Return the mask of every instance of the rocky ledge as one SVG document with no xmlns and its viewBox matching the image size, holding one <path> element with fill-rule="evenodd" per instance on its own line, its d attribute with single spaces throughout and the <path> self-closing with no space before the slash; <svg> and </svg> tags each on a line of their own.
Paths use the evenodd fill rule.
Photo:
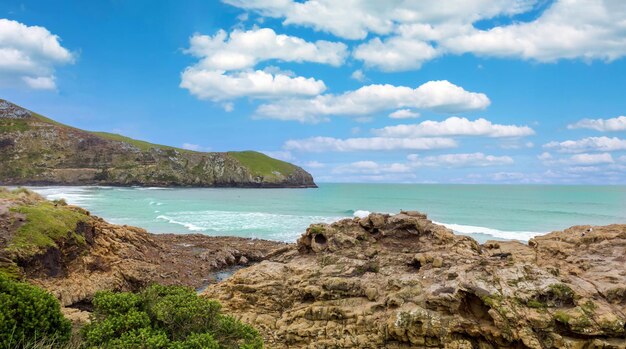
<svg viewBox="0 0 626 349">
<path fill-rule="evenodd" d="M 481 245 L 469 237 L 456 235 L 444 227 L 432 223 L 425 215 L 415 212 L 403 212 L 394 216 L 377 214 L 361 219 L 344 220 L 330 225 L 312 225 L 294 246 L 286 247 L 263 262 L 241 270 L 225 282 L 209 286 L 204 295 L 218 299 L 227 310 L 260 330 L 269 348 L 424 348 L 428 347 L 471 348 L 626 348 L 626 224 L 600 227 L 578 226 L 533 239 L 529 243 L 492 241 Z"/>
</svg>

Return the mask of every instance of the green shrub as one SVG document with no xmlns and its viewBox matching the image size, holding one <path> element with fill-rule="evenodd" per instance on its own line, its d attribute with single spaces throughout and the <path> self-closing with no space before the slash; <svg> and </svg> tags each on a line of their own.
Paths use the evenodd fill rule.
<svg viewBox="0 0 626 349">
<path fill-rule="evenodd" d="M 204 348 L 229 349 L 254 349 L 263 347 L 259 334 L 251 327 L 231 317 L 221 314 L 219 302 L 200 297 L 191 289 L 183 287 L 154 285 L 137 294 L 105 292 L 97 293 L 93 300 L 94 310 L 91 323 L 84 327 L 82 333 L 87 347 L 128 348 L 137 348 L 156 349 L 163 348 L 186 349 Z"/>
<path fill-rule="evenodd" d="M 22 347 L 44 340 L 59 343 L 67 342 L 71 333 L 71 323 L 62 315 L 58 301 L 50 294 L 41 289 L 25 283 L 13 281 L 0 272 L 0 348 Z"/>
</svg>

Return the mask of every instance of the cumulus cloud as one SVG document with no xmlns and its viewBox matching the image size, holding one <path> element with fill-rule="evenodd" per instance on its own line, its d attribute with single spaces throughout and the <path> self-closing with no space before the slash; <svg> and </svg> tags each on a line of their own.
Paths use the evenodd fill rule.
<svg viewBox="0 0 626 349">
<path fill-rule="evenodd" d="M 428 120 L 418 124 L 389 126 L 379 129 L 373 131 L 376 135 L 384 137 L 420 137 L 443 136 L 474 136 L 499 137 L 520 137 L 534 135 L 534 130 L 527 126 L 506 125 L 496 124 L 482 118 L 472 121 L 466 118 L 456 117 L 451 117 L 440 122 Z"/>
<path fill-rule="evenodd" d="M 396 119 L 403 119 L 416 118 L 420 117 L 420 113 L 413 111 L 409 109 L 400 109 L 388 114 L 389 118 Z"/>
<path fill-rule="evenodd" d="M 475 54 L 502 57 L 517 57 L 545 62 L 551 62 L 561 59 L 583 58 L 588 60 L 597 59 L 611 61 L 626 55 L 626 23 L 623 19 L 626 15 L 626 3 L 622 1 L 570 0 L 559 0 L 552 4 L 537 20 L 496 27 L 488 30 L 472 30 L 467 33 L 446 38 L 439 43 L 449 51 L 460 54 L 470 52 Z"/>
<path fill-rule="evenodd" d="M 591 154 L 584 153 L 580 154 L 572 155 L 569 159 L 569 163 L 579 165 L 595 165 L 602 164 L 613 163 L 614 161 L 611 154 L 607 153 Z"/>
<path fill-rule="evenodd" d="M 424 62 L 442 55 L 471 53 L 479 56 L 520 58 L 543 62 L 551 62 L 561 59 L 575 59 L 612 61 L 626 55 L 626 23 L 622 20 L 626 15 L 626 3 L 618 0 L 556 0 L 543 9 L 546 2 L 541 0 L 492 1 L 470 0 L 460 3 L 456 0 L 446 0 L 435 2 L 402 0 L 389 2 L 361 0 L 350 1 L 312 0 L 307 1 L 225 0 L 229 4 L 257 12 L 264 16 L 284 18 L 284 24 L 293 24 L 306 26 L 344 38 L 363 40 L 370 34 L 384 36 L 385 40 L 375 37 L 357 47 L 353 53 L 355 58 L 364 61 L 365 65 L 388 71 L 398 71 L 419 68 Z M 509 24 L 480 29 L 475 26 L 476 22 L 498 16 L 510 16 L 527 13 L 532 10 L 544 11 L 536 18 L 529 21 L 513 21 Z"/>
<path fill-rule="evenodd" d="M 434 166 L 457 167 L 481 167 L 513 164 L 514 160 L 508 156 L 500 156 L 488 155 L 478 152 L 476 153 L 446 154 L 434 156 L 422 157 L 417 154 L 412 154 L 407 157 L 410 162 L 413 166 Z"/>
<path fill-rule="evenodd" d="M 214 36 L 196 34 L 190 38 L 190 48 L 184 52 L 199 58 L 198 62 L 186 68 L 181 75 L 180 87 L 188 89 L 191 94 L 201 99 L 216 101 L 230 100 L 242 97 L 257 98 L 276 98 L 314 96 L 321 94 L 326 88 L 323 81 L 312 78 L 300 77 L 289 71 L 283 71 L 276 67 L 271 66 L 259 71 L 252 68 L 262 61 L 275 60 L 287 62 L 314 62 L 337 66 L 342 64 L 347 54 L 347 48 L 345 44 L 326 41 L 309 42 L 297 37 L 277 34 L 270 28 L 259 28 L 246 31 L 235 30 L 229 34 L 222 30 L 218 31 Z M 226 112 L 232 110 L 234 105 L 224 104 Z"/>
<path fill-rule="evenodd" d="M 363 0 L 347 1 L 319 0 L 299 1 L 285 0 L 223 0 L 227 3 L 248 10 L 256 11 L 265 16 L 277 18 L 284 18 L 284 24 L 293 24 L 311 27 L 316 30 L 328 32 L 340 37 L 350 39 L 363 39 L 370 33 L 384 35 L 392 33 L 398 24 L 407 23 L 471 23 L 475 21 L 500 15 L 509 15 L 525 12 L 535 4 L 538 0 L 467 0 L 460 3 L 456 0 L 448 0 L 433 2 L 406 0 L 392 1 Z"/>
<path fill-rule="evenodd" d="M 335 66 L 341 65 L 347 55 L 347 46 L 342 43 L 321 40 L 316 42 L 308 42 L 300 38 L 276 33 L 271 28 L 259 28 L 246 31 L 234 30 L 229 34 L 220 29 L 214 36 L 195 34 L 190 38 L 190 47 L 186 52 L 201 59 L 195 67 L 210 70 L 239 70 L 253 67 L 261 61 L 274 60 L 289 62 L 310 62 L 328 64 Z"/>
<path fill-rule="evenodd" d="M 590 129 L 603 132 L 616 131 L 626 131 L 626 116 L 618 116 L 618 117 L 607 119 L 583 119 L 573 124 L 567 126 L 568 129 Z"/>
<path fill-rule="evenodd" d="M 410 38 L 406 38 L 399 36 L 388 38 L 383 42 L 379 38 L 375 38 L 364 44 L 359 45 L 355 50 L 353 55 L 355 59 L 364 61 L 366 66 L 379 68 L 384 71 L 401 71 L 415 69 L 419 69 L 423 62 L 431 60 L 437 56 L 438 52 L 432 45 L 427 42 Z"/>
<path fill-rule="evenodd" d="M 73 63 L 75 58 L 69 50 L 61 46 L 59 37 L 49 32 L 46 28 L 38 26 L 28 26 L 16 21 L 5 19 L 0 19 L 0 82 L 10 84 L 20 82 L 33 89 L 56 89 L 54 72 L 56 66 Z"/>
<path fill-rule="evenodd" d="M 251 71 L 245 71 L 227 74 L 223 71 L 216 71 L 199 69 L 195 67 L 189 67 L 183 72 L 180 86 L 189 90 L 191 94 L 201 99 L 206 99 L 214 101 L 222 101 L 241 97 L 260 98 L 273 98 L 289 96 L 313 96 L 322 93 L 326 88 L 323 81 L 312 78 L 296 77 L 280 74 L 275 75 L 261 70 Z M 232 109 L 232 105 L 225 110 Z"/>
<path fill-rule="evenodd" d="M 615 137 L 610 138 L 603 136 L 601 137 L 589 137 L 578 140 L 569 140 L 561 142 L 553 141 L 546 144 L 542 147 L 549 149 L 553 149 L 558 152 L 565 153 L 569 153 L 598 152 L 608 152 L 626 150 L 626 140 Z"/>
<path fill-rule="evenodd" d="M 429 81 L 416 88 L 390 85 L 370 85 L 338 95 L 329 94 L 321 95 L 311 99 L 299 99 L 283 100 L 279 102 L 261 105 L 256 111 L 259 117 L 287 120 L 310 121 L 318 121 L 326 119 L 329 115 L 365 116 L 375 113 L 392 109 L 407 108 L 421 109 L 447 113 L 485 109 L 490 103 L 489 97 L 482 93 L 470 92 L 445 80 L 439 81 Z"/>
<path fill-rule="evenodd" d="M 296 140 L 289 140 L 284 144 L 284 148 L 289 150 L 307 152 L 326 152 L 330 151 L 335 152 L 372 151 L 411 150 L 423 150 L 452 148 L 457 146 L 456 140 L 446 138 L 417 138 L 411 139 L 389 138 L 380 137 L 339 139 L 330 137 L 313 137 L 311 138 Z"/>
</svg>

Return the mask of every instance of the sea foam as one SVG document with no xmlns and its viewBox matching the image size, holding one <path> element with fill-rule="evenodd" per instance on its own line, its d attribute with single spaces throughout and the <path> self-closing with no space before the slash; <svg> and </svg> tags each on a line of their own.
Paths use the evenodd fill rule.
<svg viewBox="0 0 626 349">
<path fill-rule="evenodd" d="M 433 221 L 433 223 L 442 225 L 452 230 L 456 233 L 464 235 L 468 235 L 473 237 L 482 236 L 490 236 L 499 239 L 512 240 L 527 241 L 536 236 L 547 234 L 543 232 L 515 231 L 505 231 L 492 228 L 477 226 L 466 225 L 447 223 L 437 222 Z M 487 240 L 482 238 L 478 240 Z"/>
</svg>

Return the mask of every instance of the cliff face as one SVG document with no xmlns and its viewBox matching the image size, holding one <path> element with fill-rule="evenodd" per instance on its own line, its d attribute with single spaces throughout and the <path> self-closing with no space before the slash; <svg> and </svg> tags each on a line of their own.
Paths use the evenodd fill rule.
<svg viewBox="0 0 626 349">
<path fill-rule="evenodd" d="M 46 185 L 111 185 L 229 187 L 316 187 L 312 176 L 301 168 L 256 152 L 203 153 L 147 143 L 113 134 L 90 132 L 66 126 L 0 99 L 0 184 L 9 185 L 39 184 Z"/>
<path fill-rule="evenodd" d="M 261 330 L 270 348 L 538 348 L 626 348 L 626 225 L 595 227 L 581 226 L 539 237 L 526 244 L 515 242 L 491 242 L 481 245 L 469 237 L 455 235 L 445 227 L 434 224 L 421 213 L 405 212 L 394 216 L 375 214 L 363 219 L 346 220 L 330 225 L 312 225 L 295 246 L 285 249 L 268 260 L 242 270 L 226 281 L 209 287 L 204 295 L 220 300 L 228 312 Z"/>
</svg>

